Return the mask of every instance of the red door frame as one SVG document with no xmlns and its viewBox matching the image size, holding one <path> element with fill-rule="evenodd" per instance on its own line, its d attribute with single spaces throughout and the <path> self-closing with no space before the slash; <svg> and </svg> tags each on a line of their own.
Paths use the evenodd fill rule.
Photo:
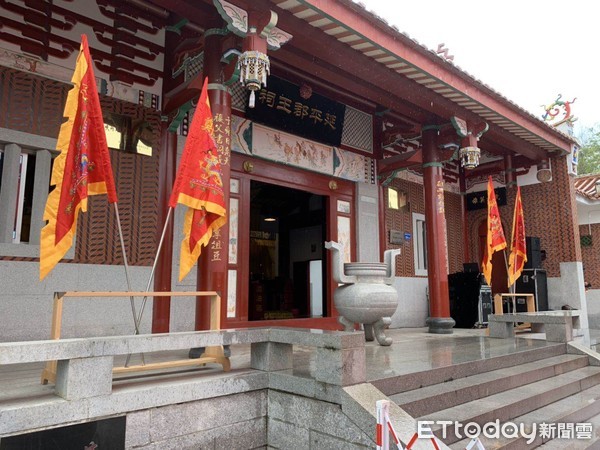
<svg viewBox="0 0 600 450">
<path fill-rule="evenodd" d="M 250 183 L 253 180 L 306 191 L 326 197 L 326 214 L 327 218 L 326 231 L 327 240 L 337 240 L 337 215 L 344 215 L 337 212 L 337 200 L 349 201 L 351 208 L 351 230 L 353 245 L 356 241 L 355 212 L 354 202 L 355 194 L 355 183 L 279 164 L 237 153 L 232 153 L 231 164 L 231 179 L 239 179 L 239 195 L 231 194 L 239 199 L 238 250 L 237 264 L 228 267 L 237 270 L 236 305 L 236 317 L 225 319 L 226 328 L 238 328 L 268 326 L 284 326 L 329 329 L 340 329 L 336 319 L 338 315 L 333 303 L 333 292 L 337 286 L 331 276 L 331 252 L 326 253 L 328 271 L 326 275 L 327 297 L 327 317 L 297 319 L 248 321 L 248 294 L 249 266 L 247 262 L 249 257 Z M 352 260 L 356 257 L 355 244 L 351 249 Z"/>
</svg>

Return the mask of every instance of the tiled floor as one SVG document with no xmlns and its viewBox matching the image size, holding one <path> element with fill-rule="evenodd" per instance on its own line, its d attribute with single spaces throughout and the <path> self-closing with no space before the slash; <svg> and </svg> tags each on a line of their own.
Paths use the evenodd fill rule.
<svg viewBox="0 0 600 450">
<path fill-rule="evenodd" d="M 369 381 L 428 370 L 434 368 L 489 358 L 546 346 L 547 344 L 542 335 L 528 334 L 524 333 L 514 339 L 495 339 L 487 337 L 485 329 L 455 329 L 453 334 L 447 335 L 428 334 L 427 328 L 404 328 L 387 330 L 385 334 L 393 339 L 393 344 L 388 347 L 381 346 L 375 341 L 366 343 L 367 380 Z M 314 361 L 312 349 L 306 348 L 295 348 L 294 359 L 294 375 L 307 377 L 314 368 Z M 232 351 L 232 368 L 248 368 L 250 363 L 250 346 L 233 346 Z"/>
<path fill-rule="evenodd" d="M 376 341 L 366 343 L 367 379 L 369 381 L 417 372 L 435 368 L 508 354 L 528 349 L 538 348 L 547 345 L 544 339 L 534 339 L 535 335 L 526 335 L 512 339 L 493 339 L 485 336 L 485 329 L 456 329 L 452 335 L 440 335 L 428 334 L 426 327 L 416 329 L 397 329 L 387 330 L 386 334 L 393 339 L 393 344 L 388 347 L 379 346 Z M 52 390 L 47 386 L 41 386 L 39 382 L 43 364 L 22 364 L 24 365 L 0 366 L 0 402 L 7 398 L 26 398 L 49 394 Z M 313 352 L 307 348 L 295 348 L 294 359 L 294 374 L 300 376 L 308 376 L 314 368 Z M 232 346 L 232 355 L 231 359 L 233 371 L 247 371 L 250 367 L 250 345 L 245 345 Z M 145 355 L 146 362 L 185 358 L 187 352 L 165 352 L 160 354 Z M 201 368 L 202 375 L 218 376 L 220 372 L 219 366 Z M 165 376 L 148 372 L 139 377 L 140 381 L 161 378 Z M 131 364 L 140 363 L 140 355 L 132 355 Z M 129 379 L 133 377 L 117 377 L 116 384 L 118 379 Z M 184 376 L 190 376 L 190 370 L 186 370 Z M 115 361 L 117 365 L 122 365 L 124 361 Z"/>
<path fill-rule="evenodd" d="M 372 380 L 422 371 L 440 367 L 495 357 L 526 350 L 542 347 L 548 345 L 544 339 L 533 339 L 534 335 L 522 335 L 514 339 L 495 339 L 487 337 L 485 329 L 455 329 L 452 335 L 437 335 L 428 333 L 426 327 L 418 329 L 407 329 L 389 330 L 385 333 L 395 340 L 390 347 L 382 347 L 372 342 L 367 344 L 366 350 L 367 356 L 367 379 Z"/>
</svg>

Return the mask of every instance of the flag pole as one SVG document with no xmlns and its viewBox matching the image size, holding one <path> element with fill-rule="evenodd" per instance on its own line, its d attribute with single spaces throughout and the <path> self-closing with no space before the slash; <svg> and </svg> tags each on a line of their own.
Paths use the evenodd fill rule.
<svg viewBox="0 0 600 450">
<path fill-rule="evenodd" d="M 503 252 L 505 265 L 506 269 L 507 277 L 507 284 L 509 289 L 509 293 L 514 293 L 514 285 L 510 285 L 510 276 L 509 272 L 510 268 L 507 257 L 507 252 L 505 247 L 503 250 Z"/>
<path fill-rule="evenodd" d="M 132 291 L 130 278 L 129 273 L 129 269 L 127 256 L 124 241 L 118 206 L 116 202 L 112 205 L 114 205 L 115 215 L 117 220 L 117 224 L 118 228 L 121 247 L 123 257 L 124 265 L 127 287 L 129 292 Z M 137 316 L 135 308 L 134 296 L 130 296 L 130 304 L 131 306 L 135 329 L 135 334 L 139 334 L 139 330 L 137 322 Z"/>
<path fill-rule="evenodd" d="M 169 207 L 169 208 L 158 246 L 155 258 L 153 264 L 151 272 L 145 292 L 149 292 L 156 268 L 158 260 L 162 247 L 166 233 L 167 227 L 174 207 Z M 139 326 L 141 322 L 143 315 L 148 296 L 144 296 L 142 302 L 139 314 L 138 314 L 137 318 L 134 318 L 135 324 L 135 335 L 139 334 Z M 125 363 L 126 368 L 129 364 L 131 354 L 128 354 Z M 142 352 L 142 360 L 144 364 L 144 355 Z"/>
<path fill-rule="evenodd" d="M 169 208 L 158 246 L 154 262 L 152 268 L 151 272 L 145 292 L 149 292 L 156 268 L 166 233 L 167 227 L 173 211 L 173 207 L 169 207 Z M 139 327 L 147 300 L 147 295 L 143 299 L 140 311 L 138 317 L 138 321 L 137 323 Z"/>
<path fill-rule="evenodd" d="M 114 204 L 115 212 L 119 234 L 121 247 L 123 256 L 127 286 L 130 293 L 132 291 L 129 273 L 129 269 L 123 235 L 119 212 L 118 207 L 116 201 Z M 139 335 L 139 325 L 135 308 L 135 304 L 134 297 L 130 295 L 130 302 L 134 323 L 135 331 L 135 335 Z M 142 362 L 145 366 L 145 360 L 143 352 L 141 355 Z M 128 366 L 130 357 L 130 355 L 128 355 L 125 366 Z"/>
</svg>

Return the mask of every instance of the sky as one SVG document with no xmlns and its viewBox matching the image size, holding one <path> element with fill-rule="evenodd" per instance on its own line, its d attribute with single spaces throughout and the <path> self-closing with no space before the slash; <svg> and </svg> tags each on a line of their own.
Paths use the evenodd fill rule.
<svg viewBox="0 0 600 450">
<path fill-rule="evenodd" d="M 585 128 L 600 124 L 600 32 L 597 27 L 600 22 L 600 2 L 587 0 L 558 1 L 554 0 L 504 0 L 500 1 L 446 0 L 361 0 L 368 10 L 374 12 L 424 46 L 435 50 L 442 42 L 454 57 L 454 64 L 537 117 L 545 114 L 542 105 L 549 105 L 562 93 L 562 101 L 577 99 L 571 107 L 574 116 L 578 118 L 575 124 L 575 135 Z"/>
</svg>

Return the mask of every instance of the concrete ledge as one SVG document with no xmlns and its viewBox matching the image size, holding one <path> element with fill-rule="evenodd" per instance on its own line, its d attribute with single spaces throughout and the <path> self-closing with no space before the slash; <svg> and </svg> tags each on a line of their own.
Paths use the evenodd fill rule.
<svg viewBox="0 0 600 450">
<path fill-rule="evenodd" d="M 39 362 L 67 359 L 154 352 L 223 345 L 246 344 L 257 342 L 265 342 L 269 340 L 269 333 L 267 328 L 250 329 L 230 331 L 224 330 L 141 335 L 88 338 L 80 338 L 53 340 L 0 343 L 0 364 L 9 364 Z"/>
<path fill-rule="evenodd" d="M 10 364 L 51 361 L 65 359 L 121 355 L 185 349 L 200 347 L 268 342 L 326 348 L 339 350 L 364 346 L 364 337 L 362 333 L 328 331 L 307 329 L 273 328 L 251 328 L 245 329 L 210 331 L 184 332 L 161 334 L 135 335 L 36 341 L 12 342 L 0 343 L 0 364 Z"/>
<path fill-rule="evenodd" d="M 302 345 L 319 348 L 342 349 L 364 346 L 364 334 L 361 332 L 348 332 L 311 329 L 274 327 L 269 329 L 269 341 L 287 344 Z"/>
<path fill-rule="evenodd" d="M 584 355 L 588 357 L 589 364 L 593 366 L 600 366 L 600 355 L 599 353 L 580 343 L 574 342 L 569 342 L 567 345 L 567 354 L 573 354 Z"/>
<path fill-rule="evenodd" d="M 75 400 L 92 397 L 106 395 L 110 395 L 112 391 L 112 378 L 113 358 L 109 356 L 94 358 L 82 358 L 66 360 L 59 360 L 57 365 L 56 384 L 56 390 L 57 394 L 67 400 Z"/>
<path fill-rule="evenodd" d="M 251 368 L 264 371 L 273 371 L 284 370 L 293 368 L 293 346 L 290 344 L 284 344 L 276 342 L 260 342 L 251 344 Z"/>
<path fill-rule="evenodd" d="M 570 310 L 566 311 L 548 311 L 513 313 L 498 315 L 493 314 L 488 317 L 489 322 L 523 322 L 547 324 L 556 324 L 565 323 L 566 319 L 576 320 L 580 317 L 581 313 L 579 310 Z"/>
<path fill-rule="evenodd" d="M 579 310 L 570 310 L 566 311 L 547 311 L 494 315 L 488 316 L 490 337 L 499 338 L 511 338 L 515 336 L 514 324 L 518 322 L 531 323 L 533 328 L 534 325 L 542 325 L 546 335 L 546 340 L 552 342 L 569 342 L 573 340 L 573 328 L 580 328 L 580 323 L 579 318 L 581 314 Z"/>
<path fill-rule="evenodd" d="M 49 393 L 32 400 L 17 399 L 4 401 L 0 408 L 0 438 L 9 435 L 42 430 L 46 428 L 116 416 L 136 411 L 142 411 L 160 407 L 200 400 L 222 397 L 239 393 L 263 390 L 268 387 L 268 373 L 255 371 L 240 371 L 225 373 L 212 373 L 200 377 L 173 379 L 162 382 L 118 384 L 114 386 L 111 394 L 68 401 L 62 398 Z"/>
<path fill-rule="evenodd" d="M 362 333 L 338 332 L 306 329 L 254 328 L 254 329 L 206 331 L 150 335 L 139 335 L 93 338 L 83 338 L 26 342 L 0 343 L 0 365 L 58 361 L 58 370 L 54 373 L 48 364 L 42 375 L 42 380 L 56 381 L 54 393 L 67 400 L 78 400 L 100 396 L 110 396 L 113 385 L 113 360 L 115 356 L 178 350 L 201 347 L 214 347 L 238 344 L 251 344 L 251 367 L 265 373 L 293 369 L 293 345 L 316 347 L 316 362 L 311 372 L 312 377 L 325 385 L 346 386 L 364 382 L 366 377 L 365 347 Z M 217 357 L 216 362 L 229 370 L 229 360 Z M 181 367 L 194 360 L 185 360 L 185 364 L 180 361 L 173 361 L 173 367 Z M 140 371 L 143 366 L 134 366 L 133 371 Z M 147 368 L 154 369 L 150 363 Z"/>
</svg>

